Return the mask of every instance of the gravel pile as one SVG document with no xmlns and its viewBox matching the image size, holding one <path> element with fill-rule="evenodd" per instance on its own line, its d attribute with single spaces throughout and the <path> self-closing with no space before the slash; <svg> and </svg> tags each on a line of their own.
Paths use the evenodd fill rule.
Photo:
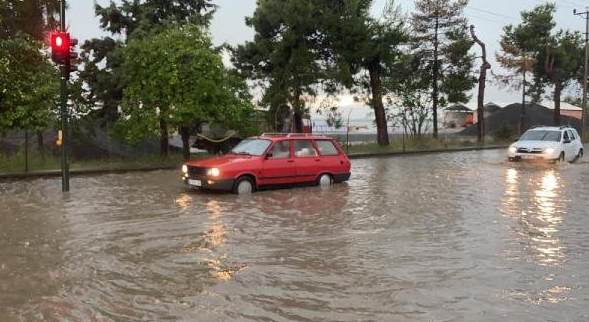
<svg viewBox="0 0 589 322">
<path fill-rule="evenodd" d="M 505 124 L 509 127 L 516 133 L 518 132 L 520 116 L 521 114 L 521 103 L 515 103 L 505 107 L 485 118 L 485 131 L 487 135 L 493 135 L 493 133 Z M 537 104 L 526 104 L 525 129 L 526 130 L 534 126 L 542 125 L 551 126 L 553 125 L 553 110 Z M 572 117 L 561 115 L 561 125 L 572 125 L 580 134 L 581 126 L 581 120 Z M 465 135 L 477 135 L 477 128 L 476 123 L 467 127 L 458 134 Z"/>
</svg>

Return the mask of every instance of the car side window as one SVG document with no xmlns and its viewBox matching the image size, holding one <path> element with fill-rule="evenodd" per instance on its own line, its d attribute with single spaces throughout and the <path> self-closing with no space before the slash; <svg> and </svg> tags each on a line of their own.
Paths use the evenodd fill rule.
<svg viewBox="0 0 589 322">
<path fill-rule="evenodd" d="M 295 156 L 300 157 L 304 157 L 317 156 L 317 153 L 310 140 L 296 140 L 294 144 L 295 152 Z"/>
<path fill-rule="evenodd" d="M 564 131 L 564 135 L 563 139 L 564 141 L 569 140 L 569 138 L 568 131 Z"/>
<path fill-rule="evenodd" d="M 272 156 L 268 158 L 273 159 L 287 158 L 290 157 L 290 140 L 283 140 L 285 141 L 280 141 L 275 144 L 271 152 Z"/>
<path fill-rule="evenodd" d="M 571 130 L 569 130 L 567 131 L 571 140 L 575 140 L 576 138 L 574 134 Z"/>
<path fill-rule="evenodd" d="M 332 141 L 326 140 L 316 140 L 315 142 L 319 151 L 320 154 L 326 156 L 332 156 L 339 155 L 339 151 L 337 149 L 334 145 Z"/>
</svg>

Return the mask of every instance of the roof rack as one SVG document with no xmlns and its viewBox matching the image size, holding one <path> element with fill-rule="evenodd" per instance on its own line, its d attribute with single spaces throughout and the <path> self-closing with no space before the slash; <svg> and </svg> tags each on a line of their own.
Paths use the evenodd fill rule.
<svg viewBox="0 0 589 322">
<path fill-rule="evenodd" d="M 569 128 L 573 128 L 569 125 L 564 125 L 560 126 L 560 129 Z"/>
<path fill-rule="evenodd" d="M 268 136 L 287 137 L 296 137 L 301 136 L 305 137 L 310 136 L 323 136 L 311 133 L 264 133 L 260 136 Z"/>
<path fill-rule="evenodd" d="M 532 126 L 530 129 L 538 128 L 543 127 L 547 127 L 544 125 L 534 125 L 536 126 Z"/>
</svg>

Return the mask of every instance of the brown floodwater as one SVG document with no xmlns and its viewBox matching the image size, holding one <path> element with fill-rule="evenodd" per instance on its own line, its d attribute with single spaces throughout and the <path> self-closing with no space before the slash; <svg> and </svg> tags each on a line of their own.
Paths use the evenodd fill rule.
<svg viewBox="0 0 589 322">
<path fill-rule="evenodd" d="M 589 321 L 589 165 L 585 163 L 554 165 L 512 164 L 505 162 L 505 150 L 372 159 L 354 160 L 351 181 L 325 189 L 314 187 L 264 191 L 246 197 L 188 190 L 180 181 L 179 172 L 172 171 L 120 174 L 72 178 L 70 194 L 62 195 L 59 178 L 0 183 L 0 321 L 438 321 Z"/>
</svg>

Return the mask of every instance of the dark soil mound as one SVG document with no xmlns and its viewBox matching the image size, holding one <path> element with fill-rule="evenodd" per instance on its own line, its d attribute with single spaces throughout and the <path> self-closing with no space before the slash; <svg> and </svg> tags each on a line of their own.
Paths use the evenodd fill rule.
<svg viewBox="0 0 589 322">
<path fill-rule="evenodd" d="M 485 127 L 487 135 L 492 135 L 502 127 L 508 126 L 514 133 L 518 132 L 520 116 L 521 114 L 521 103 L 516 103 L 507 106 L 485 118 Z M 538 104 L 526 104 L 525 115 L 525 130 L 535 126 L 541 125 L 552 126 L 554 111 Z M 561 125 L 569 125 L 575 128 L 580 134 L 581 126 L 581 120 L 572 117 L 561 115 Z M 477 131 L 477 124 L 469 126 L 459 133 L 462 135 L 476 135 Z"/>
</svg>

